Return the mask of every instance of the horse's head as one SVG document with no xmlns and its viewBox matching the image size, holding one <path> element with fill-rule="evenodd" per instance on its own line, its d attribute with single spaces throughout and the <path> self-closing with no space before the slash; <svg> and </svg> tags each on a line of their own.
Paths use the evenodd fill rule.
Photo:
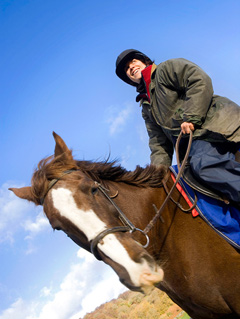
<svg viewBox="0 0 240 319">
<path fill-rule="evenodd" d="M 162 280 L 163 276 L 163 272 L 153 259 L 141 245 L 133 239 L 129 226 L 123 225 L 119 218 L 119 211 L 99 183 L 86 173 L 84 169 L 84 162 L 82 170 L 78 162 L 73 159 L 72 154 L 64 142 L 58 135 L 54 133 L 56 143 L 54 156 L 40 162 L 32 178 L 32 187 L 14 188 L 10 189 L 19 197 L 31 201 L 38 205 L 43 203 L 44 211 L 53 229 L 64 231 L 75 243 L 87 250 L 94 252 L 95 256 L 111 266 L 119 276 L 121 282 L 129 288 L 133 290 L 145 290 Z"/>
</svg>

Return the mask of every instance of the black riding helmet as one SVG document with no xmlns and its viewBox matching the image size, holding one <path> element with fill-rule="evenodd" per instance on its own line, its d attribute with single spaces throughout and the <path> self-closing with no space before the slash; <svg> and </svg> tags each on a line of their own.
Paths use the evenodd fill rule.
<svg viewBox="0 0 240 319">
<path fill-rule="evenodd" d="M 150 61 L 151 61 L 146 55 L 141 52 L 137 50 L 131 49 L 129 49 L 124 51 L 117 57 L 116 64 L 116 73 L 119 78 L 125 82 L 133 86 L 137 87 L 139 85 L 138 84 L 129 79 L 127 75 L 126 74 L 125 69 L 126 63 L 130 61 L 135 58 L 136 59 L 143 60 L 147 59 Z"/>
</svg>

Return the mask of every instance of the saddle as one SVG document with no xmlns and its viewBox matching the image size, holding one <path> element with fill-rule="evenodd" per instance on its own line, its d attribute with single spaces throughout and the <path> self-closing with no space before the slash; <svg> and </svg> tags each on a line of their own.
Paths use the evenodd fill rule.
<svg viewBox="0 0 240 319">
<path fill-rule="evenodd" d="M 205 195 L 215 199 L 220 200 L 226 203 L 227 204 L 229 204 L 229 200 L 226 199 L 223 194 L 221 194 L 215 190 L 211 189 L 209 185 L 204 184 L 194 177 L 190 164 L 187 163 L 185 167 L 184 171 L 182 175 L 183 180 L 192 188 L 197 191 Z M 238 151 L 235 155 L 236 161 L 238 161 L 240 164 L 240 152 Z"/>
<path fill-rule="evenodd" d="M 207 185 L 204 184 L 194 177 L 190 164 L 186 164 L 184 171 L 182 175 L 182 179 L 193 189 L 209 197 L 219 200 L 223 201 L 228 204 L 229 202 L 228 200 L 223 197 L 223 195 L 212 189 Z"/>
</svg>

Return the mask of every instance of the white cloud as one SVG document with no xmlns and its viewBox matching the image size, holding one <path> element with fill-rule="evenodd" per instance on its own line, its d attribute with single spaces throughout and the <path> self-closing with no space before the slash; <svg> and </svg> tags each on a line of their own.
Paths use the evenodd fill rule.
<svg viewBox="0 0 240 319">
<path fill-rule="evenodd" d="M 107 114 L 108 112 L 107 119 L 107 123 L 111 124 L 110 125 L 109 127 L 110 133 L 110 135 L 113 135 L 121 131 L 126 124 L 126 123 L 129 119 L 129 118 L 133 111 L 134 107 L 135 106 L 131 103 L 126 103 L 124 109 L 122 106 L 120 109 L 115 107 L 111 107 L 107 109 Z"/>
<path fill-rule="evenodd" d="M 26 222 L 24 222 L 23 226 L 26 232 L 29 232 L 29 235 L 24 239 L 30 239 L 32 238 L 41 232 L 49 228 L 49 222 L 48 220 L 43 213 L 42 210 L 41 211 L 37 216 L 34 222 L 30 219 L 26 220 Z"/>
<path fill-rule="evenodd" d="M 120 284 L 115 274 L 112 274 L 104 280 L 95 285 L 94 289 L 88 294 L 86 296 L 82 301 L 82 310 L 78 313 L 69 319 L 77 319 L 92 311 L 100 305 L 114 298 L 118 297 L 118 295 L 127 290 L 124 286 Z"/>
<path fill-rule="evenodd" d="M 34 309 L 36 305 L 32 304 L 29 304 L 23 301 L 22 298 L 19 298 L 7 309 L 0 315 L 0 319 L 11 319 L 15 318 L 22 319 L 34 319 L 34 313 L 35 313 Z"/>
<path fill-rule="evenodd" d="M 52 287 L 43 287 L 40 292 L 40 296 L 45 297 L 47 297 L 51 295 L 52 291 Z"/>
<path fill-rule="evenodd" d="M 0 319 L 10 319 L 14 318 L 23 319 L 44 319 L 48 318 L 55 319 L 78 319 L 87 313 L 92 311 L 101 304 L 115 298 L 126 289 L 119 281 L 117 276 L 111 269 L 111 268 L 102 262 L 97 261 L 91 254 L 80 248 L 77 255 L 81 260 L 72 265 L 70 270 L 63 280 L 58 290 L 53 294 L 53 287 L 43 287 L 39 293 L 39 297 L 35 300 L 25 301 L 21 298 L 17 300 L 7 309 L 0 314 Z"/>
<path fill-rule="evenodd" d="M 99 305 L 109 300 L 118 296 L 121 292 L 125 290 L 125 287 L 121 285 L 117 277 L 109 267 L 101 262 L 97 261 L 91 254 L 81 249 L 78 251 L 78 256 L 82 261 L 73 265 L 70 271 L 64 279 L 60 287 L 59 291 L 55 294 L 53 299 L 46 304 L 42 309 L 41 313 L 37 319 L 43 319 L 47 318 L 56 319 L 77 319 L 82 316 L 87 312 L 93 311 Z"/>
<path fill-rule="evenodd" d="M 0 189 L 0 242 L 7 241 L 14 242 L 14 233 L 19 230 L 20 222 L 25 214 L 27 210 L 31 209 L 33 206 L 26 201 L 21 200 L 15 196 L 12 192 L 8 190 L 9 184 L 5 183 Z M 10 185 L 13 186 L 15 185 Z"/>
<path fill-rule="evenodd" d="M 38 234 L 46 230 L 49 225 L 47 219 L 44 215 L 41 207 L 37 207 L 32 203 L 21 199 L 14 195 L 15 194 L 7 189 L 10 187 L 20 187 L 23 185 L 17 185 L 13 182 L 14 183 L 9 182 L 2 185 L 0 189 L 0 243 L 7 242 L 13 244 L 15 240 L 15 235 L 20 231 L 25 231 L 25 238 L 31 239 Z M 36 212 L 38 213 L 36 217 Z"/>
</svg>

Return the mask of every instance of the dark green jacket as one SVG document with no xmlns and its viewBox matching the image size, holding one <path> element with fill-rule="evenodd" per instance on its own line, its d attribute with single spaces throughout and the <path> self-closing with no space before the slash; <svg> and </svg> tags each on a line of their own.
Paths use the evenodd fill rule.
<svg viewBox="0 0 240 319">
<path fill-rule="evenodd" d="M 152 164 L 157 164 L 171 165 L 173 150 L 173 140 L 180 134 L 180 127 L 183 122 L 192 122 L 195 126 L 195 130 L 193 136 L 194 139 L 199 138 L 212 142 L 223 142 L 225 141 L 240 142 L 240 107 L 229 99 L 214 95 L 211 79 L 202 69 L 192 62 L 180 58 L 168 60 L 158 65 L 153 64 L 152 69 L 150 88 L 151 105 L 147 102 L 142 102 L 142 114 L 145 121 L 149 137 L 149 144 L 151 151 L 151 160 Z"/>
</svg>

